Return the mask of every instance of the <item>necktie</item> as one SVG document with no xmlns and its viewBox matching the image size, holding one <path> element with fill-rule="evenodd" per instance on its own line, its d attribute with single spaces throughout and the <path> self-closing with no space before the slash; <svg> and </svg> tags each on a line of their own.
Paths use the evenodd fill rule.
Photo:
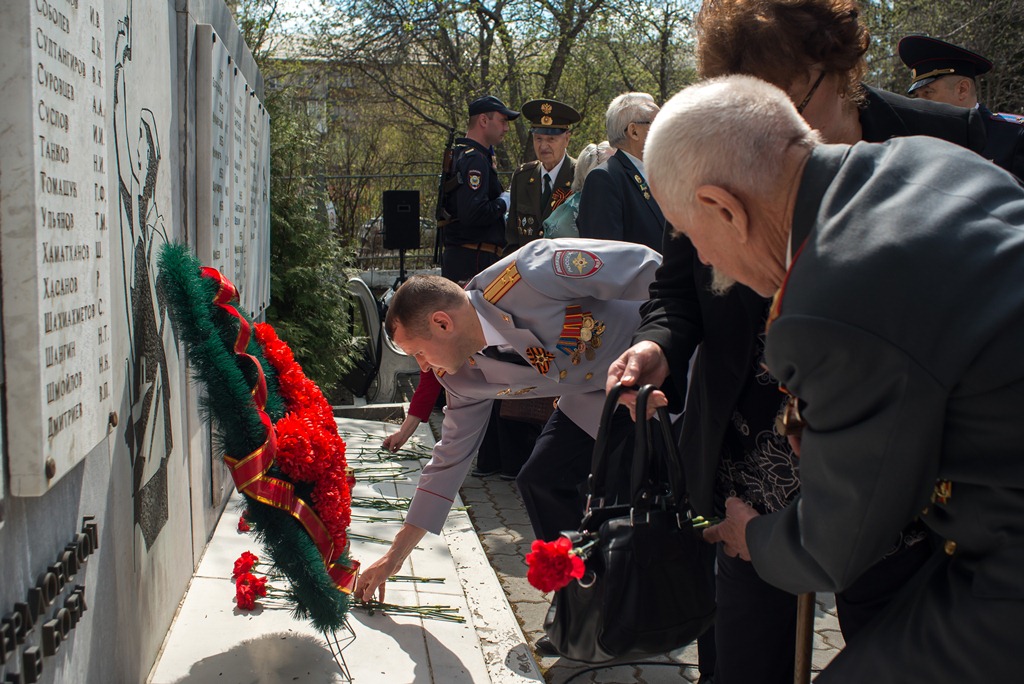
<svg viewBox="0 0 1024 684">
<path fill-rule="evenodd" d="M 511 348 L 507 351 L 502 350 L 497 346 L 492 345 L 485 347 L 482 351 L 483 355 L 498 361 L 519 365 L 528 365 L 528 362 L 513 349 Z"/>
<path fill-rule="evenodd" d="M 544 186 L 543 184 L 542 205 L 542 210 L 549 204 L 552 191 L 552 181 L 551 177 L 547 172 L 543 176 Z"/>
</svg>

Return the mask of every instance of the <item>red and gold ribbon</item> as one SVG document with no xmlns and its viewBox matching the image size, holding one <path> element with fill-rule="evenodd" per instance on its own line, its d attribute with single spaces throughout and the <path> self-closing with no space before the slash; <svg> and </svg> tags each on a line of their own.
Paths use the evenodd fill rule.
<svg viewBox="0 0 1024 684">
<path fill-rule="evenodd" d="M 346 564 L 340 558 L 345 549 L 336 550 L 331 536 L 317 513 L 299 497 L 294 495 L 294 484 L 266 475 L 274 462 L 277 447 L 275 431 L 270 418 L 266 412 L 267 386 L 262 366 L 257 358 L 246 352 L 251 334 L 251 325 L 231 303 L 238 301 L 238 292 L 234 285 L 216 269 L 203 267 L 200 275 L 217 281 L 218 289 L 212 302 L 238 321 L 239 329 L 232 349 L 235 354 L 251 361 L 257 370 L 257 380 L 252 392 L 254 404 L 266 432 L 266 438 L 263 444 L 245 457 L 238 459 L 225 455 L 224 459 L 239 491 L 260 502 L 287 512 L 301 523 L 314 542 L 323 559 L 327 572 L 341 592 L 352 593 L 359 564 L 353 560 Z"/>
</svg>

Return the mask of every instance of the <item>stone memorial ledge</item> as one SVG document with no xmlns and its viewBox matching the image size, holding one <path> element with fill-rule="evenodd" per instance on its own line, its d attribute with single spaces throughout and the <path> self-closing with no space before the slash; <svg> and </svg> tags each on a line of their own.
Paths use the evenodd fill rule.
<svg viewBox="0 0 1024 684">
<path fill-rule="evenodd" d="M 352 682 L 420 682 L 509 684 L 543 680 L 498 579 L 487 558 L 468 515 L 458 498 L 441 535 L 426 535 L 403 567 L 401 574 L 433 581 L 389 583 L 385 601 L 404 606 L 446 606 L 464 619 L 464 623 L 352 609 L 348 621 L 355 639 L 342 651 Z M 259 682 L 276 684 L 281 681 L 346 682 L 322 637 L 308 623 L 291 617 L 288 607 L 264 600 L 251 612 L 236 608 L 231 574 L 234 561 L 244 551 L 261 552 L 251 536 L 237 531 L 239 497 L 237 493 L 225 510 L 177 614 L 149 678 L 149 684 Z M 377 446 L 398 426 L 375 419 L 336 418 L 346 443 L 349 462 L 359 479 L 353 493 L 357 503 L 377 498 L 399 499 L 412 496 L 422 463 L 415 455 L 427 455 L 434 441 L 429 425 L 422 424 L 405 450 L 410 460 L 380 460 Z M 374 540 L 391 540 L 401 526 L 401 513 L 353 505 L 352 555 L 366 566 L 379 558 L 388 547 Z M 400 477 L 381 480 L 380 473 L 393 467 Z M 365 411 L 390 410 L 387 406 L 351 407 Z"/>
</svg>

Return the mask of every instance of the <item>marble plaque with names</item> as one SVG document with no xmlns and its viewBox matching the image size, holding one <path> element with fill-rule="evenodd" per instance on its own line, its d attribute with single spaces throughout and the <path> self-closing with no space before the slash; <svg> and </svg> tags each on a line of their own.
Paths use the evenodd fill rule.
<svg viewBox="0 0 1024 684">
<path fill-rule="evenodd" d="M 259 310 L 263 312 L 270 304 L 271 231 L 270 204 L 271 191 L 270 182 L 270 119 L 269 114 L 264 108 L 260 125 L 262 129 L 261 142 L 261 157 L 264 161 L 263 170 L 260 181 L 260 210 L 263 222 L 260 265 L 258 272 L 258 284 L 257 289 L 260 299 Z"/>
<path fill-rule="evenodd" d="M 196 29 L 197 63 L 196 129 L 197 243 L 197 255 L 201 262 L 219 270 L 229 278 L 234 277 L 233 222 L 232 179 L 231 165 L 233 150 L 233 108 L 232 89 L 234 81 L 234 65 L 223 42 L 208 24 L 199 24 Z"/>
<path fill-rule="evenodd" d="M 233 68 L 234 81 L 232 94 L 233 112 L 231 135 L 233 146 L 230 171 L 232 178 L 231 199 L 232 211 L 233 271 L 230 277 L 240 291 L 245 289 L 245 279 L 248 236 L 249 149 L 248 122 L 248 109 L 250 101 L 250 91 L 243 73 L 238 68 Z"/>
<path fill-rule="evenodd" d="M 262 267 L 261 250 L 263 243 L 264 225 L 260 195 L 261 176 L 263 172 L 264 161 L 262 155 L 262 130 L 261 123 L 263 108 L 254 92 L 250 98 L 247 121 L 247 129 L 249 144 L 249 175 L 247 257 L 245 262 L 244 301 L 246 310 L 254 317 L 259 309 L 260 297 L 258 271 Z"/>
<path fill-rule="evenodd" d="M 42 495 L 107 437 L 112 417 L 108 202 L 107 141 L 110 137 L 107 81 L 104 3 L 99 0 L 6 0 L 0 8 L 0 103 L 4 124 L 0 139 L 0 226 L 2 232 L 3 324 L 7 420 L 6 445 L 12 494 L 16 496 Z"/>
</svg>

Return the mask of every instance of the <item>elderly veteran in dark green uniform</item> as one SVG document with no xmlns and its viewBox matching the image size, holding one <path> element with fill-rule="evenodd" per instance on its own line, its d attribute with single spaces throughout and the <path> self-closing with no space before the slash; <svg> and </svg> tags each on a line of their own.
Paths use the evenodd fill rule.
<svg viewBox="0 0 1024 684">
<path fill-rule="evenodd" d="M 977 682 L 1021 682 L 1024 671 L 1024 451 L 1024 287 L 1024 190 L 1011 176 L 971 151 L 924 135 L 896 138 L 881 143 L 823 144 L 784 91 L 747 76 L 729 76 L 686 88 L 667 103 L 650 133 L 647 160 L 652 189 L 672 226 L 685 233 L 722 288 L 737 280 L 764 297 L 773 296 L 765 351 L 766 367 L 792 397 L 783 414 L 783 429 L 799 442 L 801 492 L 786 508 L 762 516 L 737 497 L 726 500 L 726 521 L 705 531 L 705 540 L 723 543 L 724 555 L 750 559 L 759 576 L 790 593 L 843 590 L 874 565 L 909 521 L 918 518 L 944 541 L 876 616 L 864 625 L 814 681 L 818 684 Z"/>
<path fill-rule="evenodd" d="M 569 105 L 550 99 L 534 99 L 523 104 L 522 113 L 530 122 L 536 160 L 521 165 L 515 172 L 510 183 L 511 202 L 506 231 L 507 253 L 533 240 L 543 236 L 542 223 L 572 192 L 571 188 L 577 160 L 566 154 L 572 133 L 569 127 L 581 120 L 581 115 Z"/>
<path fill-rule="evenodd" d="M 976 78 L 989 72 L 994 64 L 985 57 L 959 46 L 923 35 L 911 35 L 903 38 L 898 47 L 900 58 L 912 71 L 912 82 L 907 92 L 909 96 L 979 110 L 986 128 L 987 143 L 981 155 L 1024 180 L 1024 116 L 1014 114 L 994 113 L 979 102 Z"/>
</svg>

